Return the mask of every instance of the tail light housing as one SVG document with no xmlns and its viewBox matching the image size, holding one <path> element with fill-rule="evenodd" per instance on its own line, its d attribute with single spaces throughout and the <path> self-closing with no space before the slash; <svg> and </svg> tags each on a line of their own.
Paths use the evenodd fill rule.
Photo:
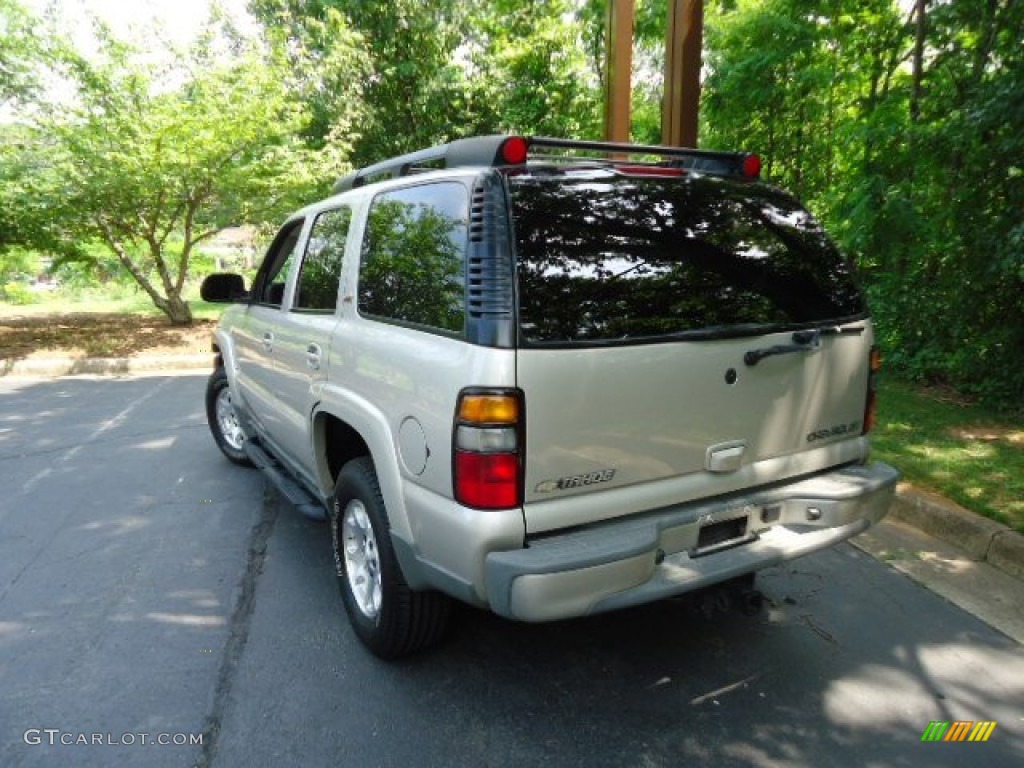
<svg viewBox="0 0 1024 768">
<path fill-rule="evenodd" d="M 523 495 L 524 404 L 522 394 L 518 389 L 466 389 L 460 393 L 456 409 L 453 439 L 453 485 L 455 500 L 462 505 L 479 509 L 506 509 L 521 506 Z"/>
<path fill-rule="evenodd" d="M 875 427 L 877 415 L 877 379 L 882 366 L 882 357 L 878 346 L 872 346 L 869 355 L 869 370 L 867 392 L 864 413 L 862 434 L 867 434 Z"/>
</svg>

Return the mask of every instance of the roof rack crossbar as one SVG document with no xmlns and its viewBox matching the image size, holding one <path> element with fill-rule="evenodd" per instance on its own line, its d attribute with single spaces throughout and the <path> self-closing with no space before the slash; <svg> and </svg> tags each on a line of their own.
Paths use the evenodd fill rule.
<svg viewBox="0 0 1024 768">
<path fill-rule="evenodd" d="M 485 167 L 507 165 L 501 150 L 506 142 L 516 137 L 505 135 L 490 135 L 463 139 L 406 154 L 368 166 L 340 178 L 332 188 L 335 194 L 384 178 L 394 178 L 429 169 L 429 167 L 448 168 L 475 166 Z M 657 145 L 634 144 L 600 141 L 576 140 L 547 137 L 524 137 L 528 147 L 598 152 L 621 157 L 633 155 L 653 155 L 665 158 L 681 167 L 720 173 L 742 173 L 743 163 L 750 156 L 744 153 L 715 151 Z M 559 158 L 544 156 L 553 160 Z"/>
<path fill-rule="evenodd" d="M 665 157 L 694 158 L 702 158 L 732 161 L 743 158 L 745 153 L 697 149 L 692 148 L 599 141 L 576 140 L 547 137 L 528 137 L 530 146 L 594 151 L 620 155 L 657 155 Z"/>
</svg>

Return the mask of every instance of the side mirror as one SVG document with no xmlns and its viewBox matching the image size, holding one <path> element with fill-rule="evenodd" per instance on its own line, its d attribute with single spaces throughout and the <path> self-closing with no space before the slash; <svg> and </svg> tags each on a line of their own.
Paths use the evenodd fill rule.
<svg viewBox="0 0 1024 768">
<path fill-rule="evenodd" d="M 234 273 L 217 273 L 207 276 L 203 281 L 200 288 L 200 296 L 205 301 L 213 303 L 229 303 L 248 299 L 248 294 L 245 288 L 242 276 Z"/>
</svg>

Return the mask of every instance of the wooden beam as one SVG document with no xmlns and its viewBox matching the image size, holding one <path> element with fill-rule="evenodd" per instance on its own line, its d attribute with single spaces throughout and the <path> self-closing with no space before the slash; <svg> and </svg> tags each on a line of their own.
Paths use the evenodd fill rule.
<svg viewBox="0 0 1024 768">
<path fill-rule="evenodd" d="M 665 83 L 662 124 L 662 143 L 668 146 L 689 147 L 696 148 L 700 91 L 701 54 L 703 31 L 703 0 L 668 0 L 668 20 L 666 36 Z"/>
<path fill-rule="evenodd" d="M 608 141 L 629 142 L 631 121 L 631 76 L 634 10 L 634 0 L 608 0 L 605 75 L 605 137 Z"/>
</svg>

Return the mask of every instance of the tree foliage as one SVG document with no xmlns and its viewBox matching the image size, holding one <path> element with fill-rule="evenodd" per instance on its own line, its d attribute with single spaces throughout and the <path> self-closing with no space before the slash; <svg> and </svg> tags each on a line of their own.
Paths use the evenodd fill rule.
<svg viewBox="0 0 1024 768">
<path fill-rule="evenodd" d="M 223 224 L 272 219 L 332 181 L 346 155 L 355 166 L 466 135 L 508 131 L 586 138 L 600 137 L 606 0 L 499 0 L 475 5 L 445 0 L 252 0 L 251 7 L 269 33 L 257 44 L 227 30 L 161 68 L 115 40 L 103 36 L 99 58 L 75 58 L 41 34 L 18 0 L 0 0 L 0 104 L 36 104 L 31 123 L 0 124 L 0 245 L 27 241 L 47 250 L 82 256 L 99 240 L 169 314 L 183 320 L 179 289 L 195 245 Z M 754 150 L 765 156 L 766 176 L 799 194 L 824 221 L 864 276 L 889 366 L 922 380 L 946 383 L 1016 408 L 1024 401 L 1024 368 L 1013 363 L 1024 341 L 1024 2 L 1003 0 L 722 0 L 705 4 L 701 145 L 714 148 Z M 633 138 L 646 142 L 659 141 L 666 0 L 636 0 Z M 74 101 L 47 100 L 36 87 L 39 60 L 74 84 Z"/>
<path fill-rule="evenodd" d="M 465 47 L 479 110 L 478 122 L 492 130 L 520 132 L 534 134 L 596 139 L 602 137 L 600 82 L 588 62 L 583 29 L 579 22 L 585 8 L 574 12 L 574 4 L 564 0 L 539 0 L 525 4 L 517 0 L 496 0 L 477 6 L 472 18 L 473 36 Z"/>
<path fill-rule="evenodd" d="M 98 25 L 99 55 L 88 57 L 66 51 L 52 63 L 73 89 L 73 99 L 59 96 L 40 99 L 28 115 L 28 134 L 4 167 L 15 168 L 16 184 L 4 184 L 4 192 L 20 215 L 19 233 L 32 233 L 33 243 L 69 258 L 82 258 L 86 242 L 101 242 L 173 323 L 188 323 L 192 319 L 183 291 L 195 246 L 227 225 L 275 220 L 325 189 L 343 167 L 346 123 L 335 123 L 325 147 L 311 147 L 302 139 L 312 120 L 305 95 L 321 86 L 314 73 L 323 68 L 337 80 L 340 70 L 357 70 L 356 54 L 317 61 L 317 68 L 297 63 L 297 47 L 271 46 L 265 39 L 240 37 L 227 24 L 215 22 L 185 54 L 160 60 L 145 56 Z"/>
<path fill-rule="evenodd" d="M 369 0 L 255 0 L 250 4 L 259 18 L 286 31 L 290 38 L 326 52 L 334 42 L 315 33 L 328 14 L 337 13 L 360 35 L 370 63 L 364 92 L 367 109 L 354 134 L 353 164 L 364 165 L 398 154 L 465 136 L 510 131 L 597 138 L 600 133 L 600 87 L 588 60 L 583 28 L 578 21 L 583 10 L 568 0 L 501 0 L 475 5 L 449 0 L 395 0 L 386 4 Z M 330 124 L 331 110 L 325 108 L 323 130 Z M 338 104 L 336 118 L 344 116 L 344 104 Z"/>
<path fill-rule="evenodd" d="M 706 36 L 708 75 L 703 91 L 702 144 L 762 151 L 768 173 L 812 204 L 857 263 L 868 286 L 888 361 L 895 368 L 922 380 L 951 384 L 1018 409 L 1024 398 L 1024 370 L 1010 362 L 1024 347 L 1024 104 L 1024 4 L 1010 0 L 955 2 L 918 1 L 908 14 L 907 5 L 887 0 L 823 1 L 795 0 L 741 0 L 711 8 Z"/>
<path fill-rule="evenodd" d="M 352 160 L 356 165 L 364 164 L 436 143 L 457 119 L 467 113 L 464 72 L 452 62 L 463 33 L 463 5 L 453 0 L 435 0 L 427 4 L 418 0 L 392 0 L 386 4 L 369 0 L 252 0 L 251 9 L 266 24 L 282 31 L 290 40 L 326 56 L 337 46 L 336 38 L 321 33 L 324 23 L 332 18 L 344 19 L 344 23 L 358 33 L 369 65 L 361 80 L 367 108 L 356 125 Z M 339 121 L 352 122 L 345 101 L 328 102 L 329 92 L 325 91 L 313 98 L 320 121 L 316 127 L 323 136 Z"/>
<path fill-rule="evenodd" d="M 0 107 L 13 99 L 25 96 L 32 92 L 35 86 L 35 73 L 33 64 L 41 50 L 41 42 L 37 36 L 33 34 L 33 18 L 17 0 L 0 0 Z"/>
</svg>

